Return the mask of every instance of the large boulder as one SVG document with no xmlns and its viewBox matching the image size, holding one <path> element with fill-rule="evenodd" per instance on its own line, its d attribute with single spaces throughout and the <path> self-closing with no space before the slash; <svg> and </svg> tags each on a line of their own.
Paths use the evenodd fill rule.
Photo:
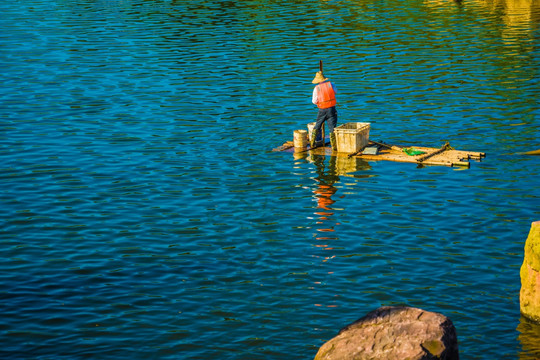
<svg viewBox="0 0 540 360">
<path fill-rule="evenodd" d="M 528 318 L 540 323 L 540 221 L 536 221 L 531 224 L 531 228 L 525 244 L 524 253 L 524 259 L 520 271 L 521 282 L 520 301 L 520 309 L 522 314 Z"/>
<path fill-rule="evenodd" d="M 414 360 L 427 359 L 455 360 L 459 358 L 456 330 L 450 319 L 441 314 L 410 307 L 402 306 L 398 307 L 381 307 L 342 329 L 337 336 L 325 343 L 318 352 L 314 360 L 336 360 L 340 359 L 357 360 L 379 359 L 390 360 Z"/>
</svg>

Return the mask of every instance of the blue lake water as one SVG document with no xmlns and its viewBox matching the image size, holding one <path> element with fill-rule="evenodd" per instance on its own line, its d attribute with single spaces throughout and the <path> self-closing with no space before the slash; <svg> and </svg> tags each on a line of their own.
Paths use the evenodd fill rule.
<svg viewBox="0 0 540 360">
<path fill-rule="evenodd" d="M 534 359 L 540 357 L 540 327 L 519 316 L 519 292 L 523 247 L 532 221 L 540 220 L 540 157 L 521 154 L 539 148 L 540 90 L 540 4 L 536 1 L 350 1 L 247 1 L 37 0 L 0 3 L 0 245 L 3 260 L 0 266 L 0 356 L 15 359 L 131 358 L 142 359 L 308 359 L 344 326 L 382 305 L 404 304 L 446 314 L 455 323 L 462 359 Z M 333 157 L 270 151 L 315 119 L 316 111 L 310 98 L 319 59 L 323 59 L 325 74 L 337 85 L 339 122 L 371 122 L 371 138 L 405 146 L 420 145 L 439 148 L 446 140 L 457 149 L 488 153 L 483 162 L 473 162 L 470 169 L 426 167 L 390 162 L 366 162 Z"/>
</svg>

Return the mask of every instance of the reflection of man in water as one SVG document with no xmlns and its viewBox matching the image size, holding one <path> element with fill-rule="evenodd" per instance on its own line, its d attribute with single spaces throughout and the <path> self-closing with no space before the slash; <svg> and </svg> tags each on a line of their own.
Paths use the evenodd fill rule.
<svg viewBox="0 0 540 360">
<path fill-rule="evenodd" d="M 332 204 L 336 203 L 331 197 L 337 192 L 337 188 L 332 185 L 340 180 L 340 179 L 336 171 L 336 157 L 331 157 L 328 169 L 325 173 L 325 156 L 314 156 L 313 159 L 317 167 L 317 171 L 318 175 L 316 179 L 318 183 L 317 188 L 313 191 L 317 199 L 317 208 L 324 210 L 315 212 L 315 214 L 321 216 L 319 220 L 328 220 L 334 214 L 332 211 Z M 332 227 L 327 229 L 318 229 L 318 231 L 327 232 L 334 231 Z M 324 223 L 321 221 L 318 224 Z"/>
<path fill-rule="evenodd" d="M 318 208 L 326 210 L 331 210 L 330 206 L 336 202 L 330 197 L 338 190 L 334 186 L 328 185 L 321 181 L 318 186 L 318 187 L 314 192 L 318 198 Z M 326 215 L 331 215 L 334 213 L 326 213 L 322 212 L 315 214 Z"/>
</svg>

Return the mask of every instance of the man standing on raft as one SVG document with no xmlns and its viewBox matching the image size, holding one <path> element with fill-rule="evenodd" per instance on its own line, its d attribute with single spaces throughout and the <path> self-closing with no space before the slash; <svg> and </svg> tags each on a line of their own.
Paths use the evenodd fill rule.
<svg viewBox="0 0 540 360">
<path fill-rule="evenodd" d="M 316 73 L 316 75 L 312 82 L 313 84 L 317 84 L 313 90 L 312 101 L 319 109 L 316 122 L 312 132 L 311 141 L 311 148 L 315 147 L 316 139 L 320 134 L 322 125 L 325 121 L 327 122 L 330 134 L 330 143 L 333 150 L 337 151 L 336 136 L 335 138 L 334 129 L 337 124 L 336 97 L 336 90 L 333 84 L 328 79 L 324 77 L 322 70 L 322 61 L 320 64 L 320 71 Z"/>
</svg>

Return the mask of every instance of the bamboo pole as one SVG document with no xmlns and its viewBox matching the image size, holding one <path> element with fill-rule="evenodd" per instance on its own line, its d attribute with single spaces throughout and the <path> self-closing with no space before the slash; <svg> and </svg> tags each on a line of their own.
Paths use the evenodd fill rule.
<svg viewBox="0 0 540 360">
<path fill-rule="evenodd" d="M 452 163 L 452 166 L 458 166 L 463 167 L 470 168 L 470 163 L 465 161 L 457 161 Z"/>
<path fill-rule="evenodd" d="M 420 158 L 416 158 L 416 161 L 420 163 L 429 158 L 436 155 L 441 153 L 445 151 L 449 148 L 449 144 L 447 141 L 441 148 L 437 150 L 427 154 L 419 157 Z"/>
<path fill-rule="evenodd" d="M 385 147 L 389 149 L 390 149 L 402 152 L 402 148 L 398 146 L 395 146 L 382 143 L 371 140 L 368 141 L 373 144 Z"/>
<path fill-rule="evenodd" d="M 452 167 L 453 165 L 453 163 L 452 162 L 436 161 L 428 161 L 420 163 L 421 165 L 442 166 Z"/>
<path fill-rule="evenodd" d="M 486 156 L 486 154 L 482 152 L 477 152 L 461 151 L 469 155 L 470 157 L 475 158 L 482 158 Z"/>
</svg>

